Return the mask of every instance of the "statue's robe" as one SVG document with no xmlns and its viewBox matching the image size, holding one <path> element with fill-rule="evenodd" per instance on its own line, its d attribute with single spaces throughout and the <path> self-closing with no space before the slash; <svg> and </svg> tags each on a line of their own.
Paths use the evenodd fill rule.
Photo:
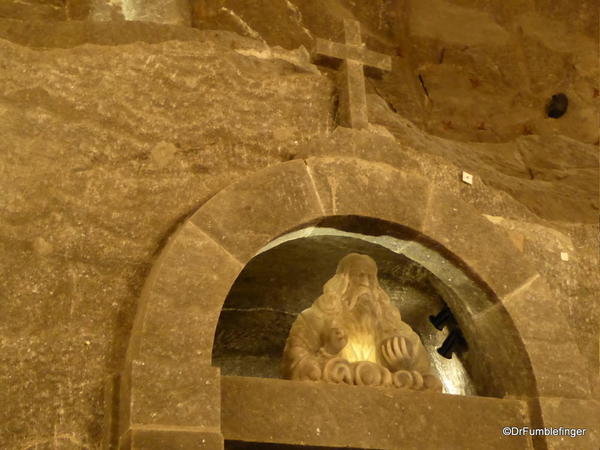
<svg viewBox="0 0 600 450">
<path fill-rule="evenodd" d="M 363 361 L 370 361 L 391 369 L 381 354 L 381 344 L 393 336 L 403 337 L 415 351 L 414 357 L 408 366 L 401 367 L 400 369 L 416 371 L 424 375 L 431 372 L 428 356 L 418 336 L 409 325 L 402 321 L 398 309 L 389 300 L 386 294 L 381 291 L 376 299 L 359 302 L 351 309 L 345 307 L 340 296 L 332 293 L 325 293 L 316 300 L 312 306 L 299 314 L 291 329 L 284 353 L 283 369 L 285 378 L 300 379 L 318 379 L 319 373 L 317 367 L 321 367 L 329 358 L 340 357 L 352 362 Z M 325 350 L 327 337 L 331 328 L 340 328 L 347 334 L 348 342 L 339 354 L 335 355 L 330 354 Z"/>
</svg>

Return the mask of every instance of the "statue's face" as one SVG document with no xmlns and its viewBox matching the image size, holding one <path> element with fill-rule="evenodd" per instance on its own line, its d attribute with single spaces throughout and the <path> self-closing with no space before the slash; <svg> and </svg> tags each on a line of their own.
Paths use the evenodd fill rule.
<svg viewBox="0 0 600 450">
<path fill-rule="evenodd" d="M 357 263 L 350 268 L 349 274 L 349 278 L 352 288 L 364 288 L 373 289 L 372 281 L 376 275 L 372 268 L 367 264 L 361 263 Z"/>
</svg>

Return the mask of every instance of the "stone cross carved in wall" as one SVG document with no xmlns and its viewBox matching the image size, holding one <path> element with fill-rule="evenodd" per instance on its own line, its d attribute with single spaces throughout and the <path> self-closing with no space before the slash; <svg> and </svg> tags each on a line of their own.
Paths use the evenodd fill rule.
<svg viewBox="0 0 600 450">
<path fill-rule="evenodd" d="M 419 337 L 410 326 L 401 320 L 400 312 L 391 302 L 389 297 L 378 283 L 376 262 L 369 256 L 351 253 L 340 260 L 335 275 L 323 286 L 323 294 L 307 309 L 300 313 L 291 328 L 284 351 L 282 369 L 285 379 L 305 380 L 373 386 L 387 386 L 411 390 L 441 391 L 442 385 L 431 369 L 427 353 Z"/>
<path fill-rule="evenodd" d="M 384 70 L 391 71 L 391 60 L 389 56 L 368 50 L 361 41 L 360 22 L 346 19 L 344 22 L 345 44 L 325 40 L 316 38 L 315 54 L 336 58 L 343 60 L 339 83 L 339 119 L 340 125 L 352 128 L 368 128 L 368 115 L 363 65 L 369 66 Z"/>
</svg>

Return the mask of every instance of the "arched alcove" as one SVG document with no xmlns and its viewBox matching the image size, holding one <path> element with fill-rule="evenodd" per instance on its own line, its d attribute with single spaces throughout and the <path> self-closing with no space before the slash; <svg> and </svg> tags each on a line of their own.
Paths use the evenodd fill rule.
<svg viewBox="0 0 600 450">
<path fill-rule="evenodd" d="M 529 438 L 498 437 L 501 423 L 542 425 L 546 421 L 545 406 L 557 398 L 583 401 L 590 396 L 587 381 L 579 376 L 584 366 L 566 322 L 549 297 L 549 290 L 534 269 L 518 253 L 509 238 L 471 207 L 415 174 L 401 172 L 387 165 L 350 158 L 309 158 L 269 167 L 224 189 L 199 209 L 170 239 L 150 274 L 140 300 L 121 381 L 119 427 L 121 448 L 168 448 L 175 447 L 222 448 L 223 437 L 234 440 L 370 448 L 395 448 L 407 439 L 422 443 L 426 449 L 475 440 L 491 448 L 524 448 Z M 257 253 L 282 243 L 277 240 L 286 234 L 315 226 L 403 241 L 400 254 L 429 270 L 439 281 L 436 290 L 453 311 L 469 343 L 469 352 L 482 360 L 466 362 L 471 368 L 482 364 L 490 370 L 473 373 L 474 383 L 492 398 L 419 393 L 390 394 L 374 388 L 350 386 L 331 386 L 282 380 L 222 376 L 212 362 L 214 336 L 226 297 L 243 269 Z M 474 425 L 456 437 L 453 429 L 464 422 Z M 362 421 L 353 413 L 360 406 L 361 413 Z"/>
<path fill-rule="evenodd" d="M 403 320 L 411 326 L 420 337 L 429 355 L 434 372 L 439 376 L 447 393 L 473 395 L 477 392 L 462 362 L 463 352 L 451 359 L 444 358 L 436 351 L 448 335 L 448 329 L 437 330 L 429 320 L 429 316 L 437 314 L 446 304 L 437 287 L 442 281 L 423 266 L 402 253 L 403 248 L 417 242 L 401 240 L 390 236 L 372 236 L 313 226 L 283 236 L 266 247 L 247 264 L 234 283 L 225 301 L 217 327 L 213 352 L 213 366 L 220 367 L 222 375 L 231 375 L 280 378 L 280 364 L 285 342 L 293 322 L 301 311 L 309 307 L 322 292 L 323 285 L 335 273 L 336 265 L 342 257 L 351 252 L 370 255 L 377 263 L 379 281 L 401 313 Z M 468 295 L 481 297 L 486 295 L 473 284 Z M 476 367 L 474 371 L 485 371 L 489 369 Z M 472 363 L 482 358 L 471 358 L 468 362 Z M 453 268 L 461 277 L 460 269 Z M 365 219 L 365 225 L 374 221 Z M 433 252 L 441 262 L 442 257 Z"/>
</svg>

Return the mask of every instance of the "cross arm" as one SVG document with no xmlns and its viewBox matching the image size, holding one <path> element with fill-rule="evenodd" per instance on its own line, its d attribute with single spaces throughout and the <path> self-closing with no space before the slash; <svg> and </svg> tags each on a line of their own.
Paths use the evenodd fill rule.
<svg viewBox="0 0 600 450">
<path fill-rule="evenodd" d="M 391 71 L 391 57 L 387 55 L 381 54 L 367 49 L 362 46 L 342 44 L 317 38 L 315 45 L 315 53 L 317 54 L 344 60 L 348 59 L 357 61 L 367 66 L 374 67 L 382 70 Z"/>
</svg>

